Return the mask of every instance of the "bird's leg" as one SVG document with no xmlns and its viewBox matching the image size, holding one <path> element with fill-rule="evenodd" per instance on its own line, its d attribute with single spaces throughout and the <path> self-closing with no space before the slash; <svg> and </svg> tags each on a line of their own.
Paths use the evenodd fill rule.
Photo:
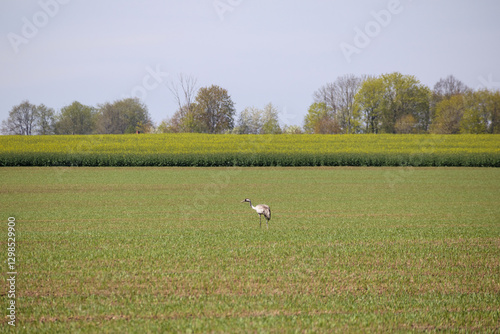
<svg viewBox="0 0 500 334">
<path fill-rule="evenodd" d="M 266 218 L 266 226 L 268 230 L 268 220 Z"/>
<path fill-rule="evenodd" d="M 260 223 L 260 228 L 261 226 L 261 215 L 259 213 Z"/>
</svg>

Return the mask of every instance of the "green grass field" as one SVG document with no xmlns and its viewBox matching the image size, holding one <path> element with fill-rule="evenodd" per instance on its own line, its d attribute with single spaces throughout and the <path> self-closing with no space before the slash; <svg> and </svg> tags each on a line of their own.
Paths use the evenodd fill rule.
<svg viewBox="0 0 500 334">
<path fill-rule="evenodd" d="M 16 217 L 17 265 L 17 333 L 111 332 L 116 333 L 199 332 L 299 332 L 418 331 L 427 330 L 499 332 L 500 325 L 500 169 L 481 168 L 114 168 L 0 168 L 0 197 L 3 226 L 0 241 L 4 262 L 7 256 L 7 218 Z M 246 197 L 271 206 L 272 216 L 269 229 L 260 228 L 257 214 L 245 203 L 239 203 Z M 3 265 L 2 308 L 6 315 L 6 269 Z M 0 332 L 8 332 L 7 318 L 2 317 Z"/>
</svg>

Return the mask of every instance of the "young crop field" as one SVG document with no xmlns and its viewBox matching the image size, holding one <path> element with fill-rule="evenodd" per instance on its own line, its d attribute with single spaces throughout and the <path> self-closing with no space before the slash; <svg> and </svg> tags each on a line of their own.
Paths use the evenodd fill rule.
<svg viewBox="0 0 500 334">
<path fill-rule="evenodd" d="M 387 332 L 402 331 L 499 332 L 500 324 L 500 170 L 495 168 L 333 167 L 268 168 L 102 167 L 0 167 L 0 196 L 3 225 L 0 240 L 4 265 L 7 258 L 7 221 L 14 216 L 16 224 L 16 333 L 64 333 L 255 332 Z M 246 198 L 270 205 L 272 214 L 268 229 L 259 227 L 259 216 L 245 203 L 239 202 Z M 2 307 L 7 315 L 8 296 L 5 264 L 2 276 Z M 2 332 L 9 331 L 8 317 L 0 319 Z"/>
<path fill-rule="evenodd" d="M 0 136 L 0 166 L 455 166 L 500 167 L 500 135 L 217 135 L 188 133 L 190 134 L 166 134 L 59 136 Z"/>
</svg>

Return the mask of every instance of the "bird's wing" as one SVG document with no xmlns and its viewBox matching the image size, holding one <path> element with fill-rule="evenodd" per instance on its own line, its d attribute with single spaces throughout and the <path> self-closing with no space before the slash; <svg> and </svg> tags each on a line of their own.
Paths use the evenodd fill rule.
<svg viewBox="0 0 500 334">
<path fill-rule="evenodd" d="M 268 219 L 271 219 L 271 211 L 269 206 L 267 206 L 267 210 L 266 210 L 265 214 Z"/>
<path fill-rule="evenodd" d="M 258 214 L 264 214 L 269 217 L 270 217 L 271 213 L 270 208 L 268 205 L 262 204 L 260 204 L 256 206 Z"/>
<path fill-rule="evenodd" d="M 265 211 L 265 207 L 267 206 L 260 204 L 255 207 L 255 208 L 258 213 L 263 213 Z"/>
</svg>

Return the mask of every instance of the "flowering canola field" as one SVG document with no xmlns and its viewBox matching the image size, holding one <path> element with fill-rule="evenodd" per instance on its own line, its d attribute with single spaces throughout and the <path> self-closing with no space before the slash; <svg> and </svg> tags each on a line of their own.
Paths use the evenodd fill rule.
<svg viewBox="0 0 500 334">
<path fill-rule="evenodd" d="M 0 166 L 406 166 L 481 166 L 500 167 L 500 135 L 246 135 L 217 135 L 185 133 L 181 134 L 84 135 L 52 136 L 0 136 Z"/>
</svg>

